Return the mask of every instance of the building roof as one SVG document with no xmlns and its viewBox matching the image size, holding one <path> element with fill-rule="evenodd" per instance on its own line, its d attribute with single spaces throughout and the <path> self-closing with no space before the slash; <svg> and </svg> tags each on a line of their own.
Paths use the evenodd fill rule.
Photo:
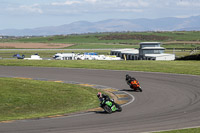
<svg viewBox="0 0 200 133">
<path fill-rule="evenodd" d="M 143 47 L 142 50 L 165 50 L 165 48 L 161 47 Z"/>
<path fill-rule="evenodd" d="M 54 55 L 66 56 L 72 56 L 76 54 L 74 53 L 58 53 Z"/>
<path fill-rule="evenodd" d="M 128 54 L 138 54 L 139 52 L 139 50 L 137 49 L 133 49 L 135 50 L 125 51 L 121 51 L 121 53 Z"/>
<path fill-rule="evenodd" d="M 132 51 L 137 49 L 132 48 L 134 49 L 122 49 L 110 50 L 113 51 L 117 52 L 128 51 Z"/>
</svg>

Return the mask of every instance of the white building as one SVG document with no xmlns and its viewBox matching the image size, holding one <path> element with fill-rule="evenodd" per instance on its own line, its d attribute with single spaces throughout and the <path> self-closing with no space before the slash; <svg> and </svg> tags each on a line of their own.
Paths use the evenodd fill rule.
<svg viewBox="0 0 200 133">
<path fill-rule="evenodd" d="M 164 54 L 145 54 L 146 59 L 153 60 L 166 60 L 170 61 L 171 60 L 175 60 L 175 55 L 173 54 L 166 54 L 162 53 Z"/>
<path fill-rule="evenodd" d="M 42 60 L 42 58 L 40 58 L 40 56 L 36 54 L 37 55 L 31 55 L 31 58 L 24 58 L 24 60 Z"/>
<path fill-rule="evenodd" d="M 137 49 L 119 49 L 117 50 L 112 50 L 110 54 L 112 55 L 116 55 L 116 56 L 124 59 L 125 58 L 128 60 L 138 60 L 138 58 L 139 50 Z"/>
<path fill-rule="evenodd" d="M 56 60 L 75 60 L 76 54 L 74 53 L 58 53 L 56 54 L 52 57 Z"/>
<path fill-rule="evenodd" d="M 54 55 L 53 58 L 57 60 L 123 60 L 119 57 L 113 56 L 102 55 L 98 55 L 95 53 L 86 53 L 82 54 L 68 53 L 58 53 Z"/>
<path fill-rule="evenodd" d="M 166 48 L 160 47 L 161 43 L 159 42 L 142 42 L 141 41 L 139 50 L 137 49 L 127 49 L 113 50 L 111 51 L 111 55 L 115 55 L 124 59 L 129 60 L 175 60 L 175 55 L 173 54 L 166 54 L 164 53 L 165 49 Z"/>
</svg>

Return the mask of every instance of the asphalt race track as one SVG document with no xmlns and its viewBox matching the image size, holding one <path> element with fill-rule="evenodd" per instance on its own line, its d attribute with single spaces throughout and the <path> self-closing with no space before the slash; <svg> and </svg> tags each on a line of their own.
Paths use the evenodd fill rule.
<svg viewBox="0 0 200 133">
<path fill-rule="evenodd" d="M 118 71 L 102 70 L 73 69 L 63 68 L 47 68 L 25 67 L 14 67 L 0 66 L 0 76 L 10 77 L 17 77 L 38 78 L 52 80 L 73 81 L 92 84 L 102 85 L 112 87 L 120 90 L 124 90 L 135 97 L 135 101 L 130 104 L 123 107 L 123 111 L 111 114 L 107 114 L 94 112 L 77 114 L 69 116 L 53 118 L 26 120 L 15 121 L 10 123 L 0 123 L 0 133 L 99 133 L 103 132 L 114 133 L 129 133 L 146 132 L 162 130 L 174 129 L 200 126 L 200 76 L 170 74 L 157 73 L 139 72 Z M 125 81 L 125 74 L 128 74 L 137 78 L 140 82 L 143 89 L 143 93 L 131 91 Z"/>
</svg>

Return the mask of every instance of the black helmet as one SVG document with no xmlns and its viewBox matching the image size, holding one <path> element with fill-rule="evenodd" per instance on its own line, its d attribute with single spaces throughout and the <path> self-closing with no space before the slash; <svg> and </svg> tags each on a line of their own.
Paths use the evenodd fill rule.
<svg viewBox="0 0 200 133">
<path fill-rule="evenodd" d="M 126 76 L 126 80 L 127 80 L 131 78 L 127 73 Z"/>
</svg>

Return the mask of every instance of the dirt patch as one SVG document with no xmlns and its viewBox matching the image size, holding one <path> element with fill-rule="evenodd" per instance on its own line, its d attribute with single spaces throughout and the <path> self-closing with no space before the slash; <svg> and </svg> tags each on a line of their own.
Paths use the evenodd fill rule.
<svg viewBox="0 0 200 133">
<path fill-rule="evenodd" d="M 46 49 L 51 48 L 65 48 L 73 45 L 75 44 L 64 44 L 50 43 L 0 43 L 0 48 L 48 48 Z"/>
</svg>

